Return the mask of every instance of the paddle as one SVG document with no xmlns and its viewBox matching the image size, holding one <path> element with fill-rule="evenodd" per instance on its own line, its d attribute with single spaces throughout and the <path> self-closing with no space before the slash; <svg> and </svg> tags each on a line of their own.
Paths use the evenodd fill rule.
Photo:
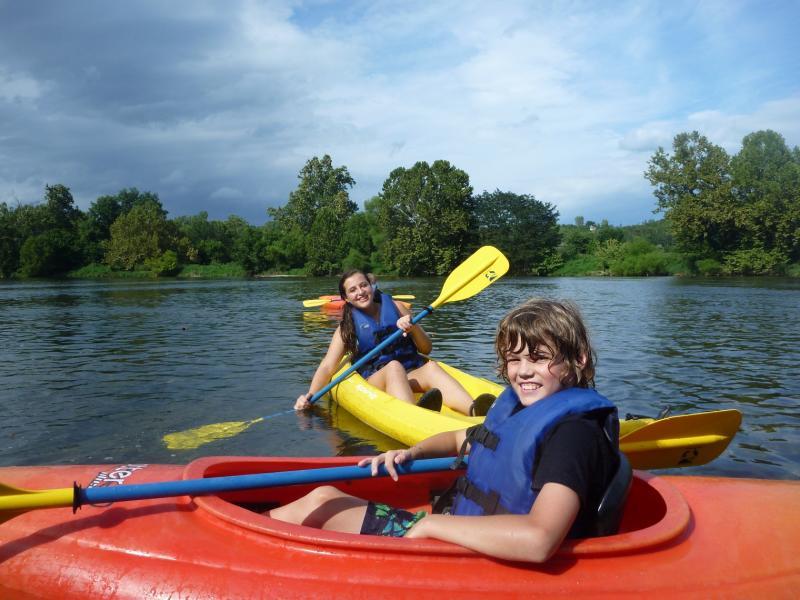
<svg viewBox="0 0 800 600">
<path fill-rule="evenodd" d="M 741 423 L 742 415 L 738 410 L 731 409 L 673 416 L 651 421 L 620 438 L 620 449 L 626 454 L 633 468 L 648 469 L 674 468 L 706 464 L 717 457 L 726 449 L 738 430 Z"/>
<path fill-rule="evenodd" d="M 0 523 L 29 510 L 73 506 L 73 512 L 85 504 L 104 504 L 113 502 L 182 496 L 198 496 L 211 495 L 227 492 L 301 484 L 318 483 L 368 478 L 372 476 L 370 467 L 344 466 L 269 473 L 229 476 L 137 484 L 130 484 L 82 489 L 77 483 L 70 488 L 43 490 L 27 490 L 0 483 Z M 424 473 L 449 470 L 455 459 L 451 456 L 446 458 L 424 459 L 396 465 L 399 474 Z M 379 468 L 378 476 L 388 476 L 382 464 Z"/>
<path fill-rule="evenodd" d="M 76 484 L 71 488 L 44 490 L 27 490 L 0 483 L 0 523 L 23 512 L 34 509 L 72 506 L 76 511 L 81 505 L 188 495 L 193 496 L 210 495 L 225 492 L 281 486 L 369 478 L 371 471 L 366 467 L 349 466 L 233 476 L 83 489 Z M 741 414 L 736 410 L 723 410 L 675 416 L 647 422 L 621 439 L 620 445 L 635 468 L 672 468 L 705 464 L 720 454 L 731 441 L 741 421 Z M 454 458 L 449 457 L 414 461 L 396 466 L 401 474 L 424 473 L 451 469 Z M 381 465 L 378 476 L 386 476 L 386 470 Z"/>
<path fill-rule="evenodd" d="M 304 307 L 315 307 L 322 306 L 331 302 L 336 301 L 340 297 L 336 297 L 332 299 L 323 297 L 320 298 L 305 300 L 302 302 Z M 405 295 L 400 294 L 396 295 L 392 295 L 392 298 L 398 300 L 411 300 L 415 299 L 415 295 Z"/>
<path fill-rule="evenodd" d="M 198 496 L 234 491 L 290 485 L 370 478 L 370 468 L 350 466 L 260 474 L 233 476 L 83 489 L 76 485 L 70 488 L 35 491 L 16 488 L 10 485 L 0 484 L 0 522 L 24 511 L 39 508 L 73 506 L 74 511 L 82 505 L 185 495 Z M 717 457 L 727 446 L 737 431 L 741 421 L 741 413 L 735 409 L 674 416 L 647 422 L 620 440 L 620 446 L 635 468 L 672 468 L 703 465 Z M 443 458 L 418 460 L 398 465 L 400 474 L 425 473 L 450 469 L 454 458 Z M 380 476 L 387 475 L 382 466 L 379 471 Z"/>
<path fill-rule="evenodd" d="M 509 267 L 508 260 L 500 251 L 491 246 L 483 246 L 464 261 L 448 276 L 437 299 L 413 318 L 411 324 L 416 324 L 442 304 L 463 300 L 472 297 L 506 273 Z M 162 438 L 169 449 L 193 449 L 214 440 L 232 437 L 244 431 L 254 424 L 266 419 L 293 412 L 289 410 L 248 421 L 227 422 L 208 425 L 198 428 L 166 435 Z M 398 329 L 310 398 L 309 402 L 314 403 L 331 389 L 401 336 L 403 331 Z"/>
</svg>

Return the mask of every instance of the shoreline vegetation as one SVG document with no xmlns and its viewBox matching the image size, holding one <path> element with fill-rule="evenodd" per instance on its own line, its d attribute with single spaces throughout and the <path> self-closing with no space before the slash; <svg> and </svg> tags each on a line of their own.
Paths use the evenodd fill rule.
<svg viewBox="0 0 800 600">
<path fill-rule="evenodd" d="M 0 278 L 146 279 L 164 277 L 192 279 L 304 276 L 330 276 L 354 267 L 386 276 L 426 276 L 447 274 L 479 245 L 495 245 L 510 259 L 512 275 L 557 276 L 726 276 L 759 275 L 800 277 L 800 148 L 789 148 L 781 134 L 768 130 L 745 135 L 740 151 L 732 156 L 696 131 L 675 136 L 671 154 L 660 148 L 651 156 L 644 174 L 652 186 L 660 219 L 621 227 L 577 217 L 573 224 L 559 224 L 557 208 L 530 195 L 498 190 L 474 194 L 467 173 L 443 160 L 394 169 L 384 181 L 381 192 L 359 209 L 348 193 L 355 183 L 346 166 L 335 166 L 330 156 L 312 157 L 298 174 L 299 183 L 283 206 L 265 209 L 270 220 L 257 227 L 234 215 L 225 220 L 209 220 L 207 212 L 169 219 L 157 194 L 130 188 L 95 200 L 85 212 L 76 207 L 69 188 L 61 184 L 47 185 L 42 203 L 11 206 L 0 201 Z"/>
</svg>

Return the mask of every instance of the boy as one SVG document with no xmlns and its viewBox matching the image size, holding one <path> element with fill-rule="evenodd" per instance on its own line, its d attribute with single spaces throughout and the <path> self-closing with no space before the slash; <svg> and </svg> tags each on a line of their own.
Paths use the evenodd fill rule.
<svg viewBox="0 0 800 600">
<path fill-rule="evenodd" d="M 269 512 L 270 517 L 294 523 L 353 533 L 441 539 L 502 559 L 542 563 L 552 556 L 566 536 L 581 537 L 590 534 L 599 500 L 618 468 L 618 424 L 615 406 L 593 390 L 594 358 L 584 324 L 575 305 L 536 298 L 511 311 L 499 324 L 495 344 L 500 374 L 509 385 L 492 406 L 483 425 L 464 430 L 437 434 L 406 450 L 393 450 L 359 462 L 360 466 L 370 465 L 374 475 L 382 463 L 394 480 L 398 479 L 395 465 L 411 460 L 471 452 L 466 476 L 459 479 L 452 514 L 411 513 L 352 497 L 328 485 L 316 489 L 305 497 Z"/>
</svg>

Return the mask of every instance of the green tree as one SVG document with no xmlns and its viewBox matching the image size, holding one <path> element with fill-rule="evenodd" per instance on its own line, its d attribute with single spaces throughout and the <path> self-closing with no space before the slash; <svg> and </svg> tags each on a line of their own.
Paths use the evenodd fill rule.
<svg viewBox="0 0 800 600">
<path fill-rule="evenodd" d="M 232 256 L 235 261 L 241 265 L 249 273 L 256 273 L 263 270 L 264 262 L 265 241 L 260 230 L 254 226 L 249 225 L 239 229 L 234 244 Z"/>
<path fill-rule="evenodd" d="M 300 265 L 306 264 L 310 273 L 317 274 L 327 274 L 337 269 L 346 251 L 340 244 L 343 225 L 357 210 L 357 206 L 349 197 L 348 190 L 356 183 L 345 166 L 334 167 L 330 156 L 325 154 L 322 158 L 314 157 L 308 161 L 298 175 L 299 183 L 297 188 L 292 192 L 286 205 L 278 208 L 268 208 L 268 214 L 278 225 L 283 236 L 287 237 L 285 242 L 272 243 L 272 254 L 283 255 L 283 259 L 295 263 L 297 235 L 303 238 L 303 256 Z"/>
<path fill-rule="evenodd" d="M 306 246 L 308 260 L 307 267 L 309 274 L 316 275 L 330 275 L 335 273 L 340 269 L 341 249 L 341 242 L 344 225 L 339 219 L 334 209 L 327 205 L 318 211 L 312 225 Z"/>
<path fill-rule="evenodd" d="M 52 224 L 50 212 L 45 205 L 21 204 L 12 209 L 4 203 L 0 206 L 0 272 L 4 278 L 11 278 L 20 268 L 20 255 L 22 246 L 27 239 L 47 232 Z"/>
<path fill-rule="evenodd" d="M 135 206 L 128 212 L 121 215 L 111 226 L 111 234 L 104 261 L 112 267 L 127 270 L 131 270 L 149 260 L 158 258 L 167 250 L 174 248 L 176 241 L 175 228 L 168 222 L 161 206 L 153 202 L 144 202 Z"/>
<path fill-rule="evenodd" d="M 144 204 L 149 204 L 153 206 L 166 218 L 167 214 L 157 194 L 149 192 L 141 192 L 135 187 L 120 190 L 117 194 L 100 196 L 92 203 L 78 226 L 78 234 L 85 258 L 89 262 L 101 262 L 105 254 L 105 250 L 111 235 L 111 226 L 121 215 L 126 214 L 136 206 Z"/>
<path fill-rule="evenodd" d="M 101 262 L 105 252 L 105 245 L 109 239 L 111 226 L 123 211 L 117 197 L 105 195 L 97 198 L 90 206 L 86 214 L 79 224 L 78 231 L 85 256 L 88 262 Z"/>
<path fill-rule="evenodd" d="M 431 165 L 424 161 L 418 162 L 410 169 L 398 168 L 391 172 L 382 189 L 383 201 L 379 203 L 379 225 L 386 235 L 383 250 L 390 267 L 401 275 L 418 274 L 440 275 L 451 271 L 469 252 L 471 205 L 472 188 L 467 174 L 444 160 L 437 160 Z"/>
<path fill-rule="evenodd" d="M 325 207 L 332 207 L 339 217 L 345 219 L 357 211 L 357 205 L 349 199 L 348 189 L 355 185 L 355 181 L 349 173 L 347 167 L 334 167 L 330 156 L 326 154 L 322 158 L 314 157 L 305 164 L 298 175 L 300 182 L 296 190 L 292 192 L 286 205 L 282 207 L 268 209 L 268 214 L 280 223 L 287 230 L 296 225 L 303 233 L 309 233 L 319 210 Z"/>
<path fill-rule="evenodd" d="M 590 231 L 582 226 L 568 225 L 562 225 L 560 229 L 561 239 L 561 243 L 559 247 L 559 253 L 564 261 L 572 260 L 580 256 L 591 254 L 596 246 L 596 236 Z"/>
<path fill-rule="evenodd" d="M 3 261 L 6 265 L 4 271 L 15 263 L 21 275 L 28 277 L 38 277 L 58 275 L 78 265 L 82 259 L 77 234 L 77 226 L 82 217 L 81 211 L 75 207 L 74 200 L 68 188 L 60 184 L 46 185 L 44 203 L 37 205 L 21 205 L 14 212 L 9 224 L 16 230 L 16 235 L 9 235 L 6 245 L 8 253 L 17 251 L 18 257 L 7 256 Z"/>
<path fill-rule="evenodd" d="M 674 239 L 671 233 L 669 225 L 663 218 L 658 220 L 648 220 L 640 224 L 625 226 L 619 228 L 623 233 L 622 241 L 630 241 L 636 238 L 642 238 L 663 249 L 668 250 L 672 248 L 674 244 Z"/>
<path fill-rule="evenodd" d="M 52 186 L 48 185 L 45 186 L 45 204 L 49 218 L 49 229 L 61 229 L 75 234 L 78 222 L 82 216 L 80 210 L 75 207 L 73 197 L 69 189 L 65 185 L 57 184 Z"/>
<path fill-rule="evenodd" d="M 536 200 L 534 196 L 496 190 L 492 193 L 484 192 L 473 199 L 473 216 L 480 245 L 492 245 L 502 250 L 509 260 L 512 272 L 522 274 L 546 274 L 552 264 L 561 236 L 557 222 L 558 212 L 553 205 Z"/>
<path fill-rule="evenodd" d="M 382 215 L 390 213 L 389 201 L 381 195 L 377 195 L 365 202 L 363 214 L 366 222 L 372 249 L 369 255 L 369 265 L 372 272 L 383 274 L 395 272 L 387 255 L 386 250 L 387 231 L 381 225 Z M 351 237 L 359 234 L 366 243 L 367 239 L 362 230 L 358 231 L 347 232 L 349 247 L 353 247 Z"/>
<path fill-rule="evenodd" d="M 598 244 L 602 244 L 610 240 L 614 240 L 621 242 L 625 236 L 623 229 L 620 227 L 611 226 L 605 218 L 597 228 L 595 233 Z"/>
<path fill-rule="evenodd" d="M 137 188 L 133 187 L 120 190 L 115 197 L 120 207 L 122 214 L 128 213 L 134 208 L 143 204 L 149 204 L 155 207 L 163 217 L 167 218 L 167 212 L 164 208 L 157 194 L 150 192 L 140 192 Z"/>
<path fill-rule="evenodd" d="M 736 222 L 737 204 L 732 190 L 729 155 L 722 148 L 711 143 L 696 131 L 691 133 L 681 133 L 674 138 L 672 157 L 661 148 L 651 157 L 645 176 L 655 188 L 654 193 L 657 200 L 657 211 L 663 211 L 678 245 L 683 251 L 705 255 L 712 255 L 736 248 L 740 237 Z"/>
<path fill-rule="evenodd" d="M 22 275 L 26 277 L 47 277 L 61 274 L 77 266 L 76 237 L 65 229 L 55 228 L 44 233 L 28 237 L 21 246 L 20 252 L 19 269 Z"/>
<path fill-rule="evenodd" d="M 181 235 L 187 240 L 189 247 L 187 253 L 191 262 L 195 262 L 200 264 L 223 263 L 230 261 L 233 241 L 224 223 L 220 221 L 209 221 L 207 211 L 201 211 L 198 215 L 177 217 L 174 221 Z"/>
<path fill-rule="evenodd" d="M 8 278 L 12 277 L 19 267 L 19 254 L 22 241 L 20 238 L 16 222 L 16 211 L 9 208 L 7 204 L 4 202 L 0 204 L 0 278 Z"/>
<path fill-rule="evenodd" d="M 344 255 L 341 266 L 342 270 L 346 270 L 356 268 L 368 271 L 374 269 L 370 259 L 376 248 L 373 239 L 374 227 L 373 222 L 366 212 L 358 212 L 351 216 L 344 225 L 341 241 L 341 248 Z"/>
<path fill-rule="evenodd" d="M 756 250 L 772 254 L 772 259 L 759 259 L 759 264 L 754 270 L 762 269 L 777 257 L 796 260 L 800 259 L 800 162 L 797 149 L 790 150 L 782 136 L 774 131 L 768 130 L 749 134 L 743 139 L 741 151 L 731 160 L 733 187 L 740 209 L 737 214 L 737 224 L 743 231 L 743 240 L 739 250 Z"/>
</svg>

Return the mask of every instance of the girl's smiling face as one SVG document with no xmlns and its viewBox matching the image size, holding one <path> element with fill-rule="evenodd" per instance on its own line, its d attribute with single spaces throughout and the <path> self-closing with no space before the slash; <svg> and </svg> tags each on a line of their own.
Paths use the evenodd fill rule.
<svg viewBox="0 0 800 600">
<path fill-rule="evenodd" d="M 357 308 L 362 309 L 369 307 L 372 303 L 373 293 L 372 286 L 364 274 L 359 272 L 347 278 L 344 282 L 345 300 L 349 302 Z"/>
<path fill-rule="evenodd" d="M 525 343 L 511 351 L 506 353 L 505 358 L 507 377 L 522 405 L 528 406 L 563 389 L 562 378 L 566 373 L 566 367 L 563 363 L 553 364 L 553 353 L 547 346 L 540 344 L 531 352 Z"/>
</svg>

